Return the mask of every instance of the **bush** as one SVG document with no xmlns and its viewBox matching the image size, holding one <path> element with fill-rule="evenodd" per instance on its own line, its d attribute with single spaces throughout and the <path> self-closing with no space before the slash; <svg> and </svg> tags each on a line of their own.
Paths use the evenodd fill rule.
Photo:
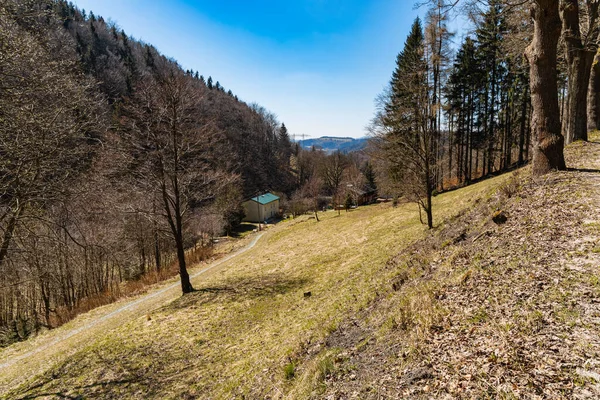
<svg viewBox="0 0 600 400">
<path fill-rule="evenodd" d="M 290 380 L 294 378 L 295 376 L 295 374 L 296 366 L 294 362 L 291 362 L 284 367 L 284 371 L 285 379 Z"/>
</svg>

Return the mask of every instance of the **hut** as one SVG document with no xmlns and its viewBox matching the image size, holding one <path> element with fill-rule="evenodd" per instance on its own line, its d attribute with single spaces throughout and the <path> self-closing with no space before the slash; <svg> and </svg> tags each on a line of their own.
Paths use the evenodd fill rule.
<svg viewBox="0 0 600 400">
<path fill-rule="evenodd" d="M 252 222 L 263 222 L 276 217 L 279 213 L 279 204 L 280 198 L 272 193 L 266 193 L 252 198 L 242 203 L 245 213 L 243 221 Z"/>
</svg>

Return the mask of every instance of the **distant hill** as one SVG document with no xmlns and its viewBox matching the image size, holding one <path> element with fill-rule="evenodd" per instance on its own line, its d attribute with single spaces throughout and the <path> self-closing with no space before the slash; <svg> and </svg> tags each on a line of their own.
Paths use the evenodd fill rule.
<svg viewBox="0 0 600 400">
<path fill-rule="evenodd" d="M 319 149 L 331 153 L 339 150 L 344 153 L 359 151 L 365 148 L 368 142 L 368 138 L 362 138 L 356 139 L 348 137 L 338 137 L 324 136 L 319 138 L 300 140 L 298 142 L 302 147 L 310 149 L 314 146 Z"/>
</svg>

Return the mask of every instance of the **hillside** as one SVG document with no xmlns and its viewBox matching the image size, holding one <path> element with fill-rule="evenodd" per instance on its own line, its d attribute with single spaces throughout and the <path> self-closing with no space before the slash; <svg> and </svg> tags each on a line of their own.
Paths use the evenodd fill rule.
<svg viewBox="0 0 600 400">
<path fill-rule="evenodd" d="M 23 398 L 51 393 L 69 396 L 136 398 L 228 398 L 234 396 L 288 398 L 328 397 L 335 398 L 427 397 L 520 396 L 576 397 L 595 396 L 599 339 L 594 305 L 598 296 L 598 220 L 600 142 L 574 144 L 566 151 L 570 164 L 581 169 L 551 174 L 534 183 L 527 171 L 495 178 L 436 197 L 436 216 L 445 222 L 430 234 L 421 227 L 413 205 L 364 207 L 349 213 L 324 212 L 321 223 L 305 217 L 272 227 L 248 254 L 224 264 L 218 272 L 193 282 L 200 291 L 160 305 L 142 315 L 132 315 L 103 334 L 80 338 L 79 345 L 51 354 L 44 351 L 12 368 L 1 370 L 1 384 L 7 398 Z M 30 346 L 18 345 L 0 352 L 3 361 L 17 356 Z M 49 334 L 56 336 L 74 329 L 86 321 L 84 317 Z M 496 225 L 490 218 L 498 208 L 508 216 L 506 224 Z"/>
<path fill-rule="evenodd" d="M 185 250 L 210 241 L 206 239 L 229 232 L 243 219 L 242 201 L 258 191 L 267 189 L 289 194 L 299 185 L 290 166 L 292 147 L 286 130 L 273 114 L 257 104 L 246 104 L 215 78 L 184 69 L 150 44 L 134 39 L 110 20 L 78 8 L 66 0 L 8 0 L 0 2 L 0 82 L 0 315 L 0 347 L 24 340 L 41 330 L 55 328 L 80 313 L 123 297 L 145 275 L 167 276 L 185 268 Z M 204 248 L 196 254 L 204 259 L 212 250 Z"/>
<path fill-rule="evenodd" d="M 501 184 L 497 195 L 483 202 L 475 202 L 472 208 L 449 221 L 435 234 L 401 252 L 387 263 L 396 271 L 395 288 L 371 303 L 367 309 L 351 317 L 328 339 L 327 344 L 339 354 L 337 368 L 327 381 L 327 398 L 560 398 L 571 399 L 598 398 L 600 394 L 600 323 L 597 305 L 600 299 L 600 136 L 596 131 L 590 143 L 576 142 L 566 149 L 567 163 L 575 168 L 565 172 L 555 172 L 535 180 L 529 177 L 529 167 Z M 499 209 L 507 218 L 505 223 L 495 224 L 490 217 Z"/>
<path fill-rule="evenodd" d="M 322 136 L 324 137 L 310 139 L 300 140 L 298 142 L 303 149 L 311 149 L 314 147 L 322 150 L 328 153 L 339 151 L 343 153 L 348 153 L 362 150 L 367 146 L 368 140 L 367 138 L 362 138 L 356 139 L 348 137 L 336 137 Z"/>
<path fill-rule="evenodd" d="M 195 278 L 192 282 L 198 291 L 180 298 L 166 299 L 161 295 L 141 312 L 118 316 L 118 322 L 98 330 L 83 331 L 14 364 L 0 370 L 0 387 L 6 398 L 22 398 L 50 393 L 66 396 L 129 398 L 226 398 L 243 395 L 249 398 L 279 397 L 286 392 L 290 398 L 304 398 L 320 387 L 334 365 L 333 352 L 324 345 L 326 340 L 347 318 L 368 306 L 397 273 L 386 264 L 390 256 L 425 236 L 427 232 L 420 223 L 414 204 L 404 204 L 394 209 L 389 203 L 361 208 L 339 216 L 333 211 L 323 213 L 320 223 L 306 216 L 280 224 L 267 231 L 252 250 L 222 265 L 218 271 L 208 276 Z M 472 199 L 485 199 L 493 194 L 505 176 L 436 197 L 437 215 L 441 221 L 470 206 Z M 111 313 L 120 303 L 98 309 L 33 340 L 8 347 L 0 353 L 2 363 L 79 329 L 93 320 Z M 304 297 L 304 292 L 311 292 L 311 297 Z"/>
</svg>

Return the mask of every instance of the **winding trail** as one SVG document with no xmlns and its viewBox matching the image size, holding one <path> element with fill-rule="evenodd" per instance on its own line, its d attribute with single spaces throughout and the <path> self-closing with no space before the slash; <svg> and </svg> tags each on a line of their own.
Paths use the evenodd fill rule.
<svg viewBox="0 0 600 400">
<path fill-rule="evenodd" d="M 103 333 L 130 320 L 144 315 L 179 297 L 180 281 L 177 281 L 138 298 L 123 304 L 103 315 L 103 311 L 115 305 L 109 305 L 82 315 L 64 326 L 32 340 L 30 344 L 24 342 L 7 348 L 0 356 L 0 393 L 9 381 L 17 379 L 16 369 L 22 370 L 24 366 L 28 364 L 27 371 L 43 367 L 44 361 L 51 358 L 55 361 L 58 356 L 66 357 L 79 349 L 80 346 L 89 342 L 82 337 L 72 340 L 77 336 L 85 332 L 96 331 Z M 265 232 L 256 235 L 248 245 L 214 262 L 202 269 L 190 274 L 190 278 L 194 279 L 208 272 L 215 272 L 217 268 L 253 248 Z M 58 331 L 63 331 L 51 340 L 47 338 Z M 20 347 L 24 347 L 11 352 L 11 347 Z M 84 318 L 89 318 L 83 324 L 79 324 Z M 14 369 L 7 369 L 14 366 Z"/>
</svg>

